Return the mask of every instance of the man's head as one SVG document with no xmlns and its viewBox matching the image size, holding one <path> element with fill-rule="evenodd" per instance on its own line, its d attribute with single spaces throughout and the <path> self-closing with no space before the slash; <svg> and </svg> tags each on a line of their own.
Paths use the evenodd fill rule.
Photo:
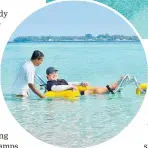
<svg viewBox="0 0 148 148">
<path fill-rule="evenodd" d="M 43 53 L 37 50 L 35 50 L 32 55 L 31 60 L 35 66 L 40 66 L 38 65 L 42 64 L 44 55 Z"/>
<path fill-rule="evenodd" d="M 49 67 L 49 69 L 48 67 L 46 71 L 47 77 L 47 79 L 50 80 L 57 80 L 58 78 L 58 73 L 57 72 L 58 70 L 53 67 Z"/>
</svg>

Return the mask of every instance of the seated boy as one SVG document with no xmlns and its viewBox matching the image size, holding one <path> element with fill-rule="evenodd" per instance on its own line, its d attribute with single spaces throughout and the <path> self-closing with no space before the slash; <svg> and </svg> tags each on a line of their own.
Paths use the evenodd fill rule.
<svg viewBox="0 0 148 148">
<path fill-rule="evenodd" d="M 47 82 L 47 90 L 50 91 L 62 91 L 72 89 L 77 90 L 77 87 L 76 86 L 80 85 L 84 86 L 88 86 L 90 84 L 87 82 L 67 82 L 66 80 L 62 79 L 58 79 L 58 70 L 53 67 L 48 67 L 50 68 L 47 68 L 46 72 L 48 81 Z M 109 92 L 114 93 L 113 90 L 115 90 L 118 85 L 118 82 L 117 82 L 113 84 L 109 86 L 110 85 L 108 85 L 104 87 L 92 87 L 92 88 L 85 91 L 81 92 L 81 95 L 88 94 L 104 94 Z"/>
</svg>

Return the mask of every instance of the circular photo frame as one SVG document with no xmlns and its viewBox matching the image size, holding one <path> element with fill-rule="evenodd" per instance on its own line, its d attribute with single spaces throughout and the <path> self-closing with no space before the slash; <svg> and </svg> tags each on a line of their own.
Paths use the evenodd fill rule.
<svg viewBox="0 0 148 148">
<path fill-rule="evenodd" d="M 3 55 L 1 72 L 2 76 L 1 85 L 6 104 L 14 117 L 21 126 L 33 136 L 45 142 L 56 146 L 76 148 L 93 146 L 109 140 L 121 132 L 133 119 L 139 110 L 143 101 L 147 87 L 147 62 L 144 50 L 142 45 L 140 36 L 132 25 L 120 14 L 107 6 L 97 2 L 89 1 L 76 1 L 59 1 L 50 3 L 45 7 L 32 14 L 19 25 L 10 38 Z"/>
</svg>

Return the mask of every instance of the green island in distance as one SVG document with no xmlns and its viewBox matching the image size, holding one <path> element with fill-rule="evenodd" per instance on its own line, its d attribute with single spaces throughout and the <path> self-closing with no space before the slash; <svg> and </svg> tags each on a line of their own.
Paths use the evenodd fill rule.
<svg viewBox="0 0 148 148">
<path fill-rule="evenodd" d="M 99 36 L 94 36 L 91 34 L 87 34 L 83 36 L 50 36 L 52 35 L 46 36 L 19 36 L 13 39 L 15 40 L 11 41 L 9 41 L 15 43 L 19 43 L 23 42 L 21 43 L 37 42 L 139 42 L 139 38 L 136 36 L 131 36 L 117 35 L 101 34 L 97 35 Z"/>
</svg>

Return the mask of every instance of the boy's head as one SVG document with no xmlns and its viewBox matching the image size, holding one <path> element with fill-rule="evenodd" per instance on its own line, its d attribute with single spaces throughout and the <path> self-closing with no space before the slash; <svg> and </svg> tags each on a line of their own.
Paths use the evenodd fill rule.
<svg viewBox="0 0 148 148">
<path fill-rule="evenodd" d="M 57 72 L 58 70 L 53 67 L 49 67 L 49 69 L 48 67 L 46 71 L 47 77 L 47 79 L 50 80 L 57 80 L 58 78 L 58 73 Z"/>
</svg>

